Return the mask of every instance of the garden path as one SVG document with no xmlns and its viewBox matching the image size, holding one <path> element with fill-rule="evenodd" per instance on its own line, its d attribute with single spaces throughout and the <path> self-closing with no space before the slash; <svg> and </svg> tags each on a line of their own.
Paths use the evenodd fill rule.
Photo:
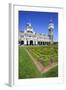
<svg viewBox="0 0 66 90">
<path fill-rule="evenodd" d="M 59 64 L 56 63 L 53 63 L 47 66 L 43 66 L 39 61 L 35 60 L 35 59 L 25 47 L 25 49 L 26 51 L 32 60 L 39 72 L 44 73 L 48 71 Z"/>
</svg>

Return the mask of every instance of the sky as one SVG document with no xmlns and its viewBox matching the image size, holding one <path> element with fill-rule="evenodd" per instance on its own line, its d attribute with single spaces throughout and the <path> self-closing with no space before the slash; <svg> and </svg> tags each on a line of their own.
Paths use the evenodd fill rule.
<svg viewBox="0 0 66 90">
<path fill-rule="evenodd" d="M 54 32 L 53 30 L 54 36 L 54 40 L 57 41 L 58 41 L 58 13 L 50 12 L 42 12 L 28 11 L 19 11 L 18 14 L 18 19 L 19 17 L 18 23 L 19 27 L 19 31 L 24 31 L 25 29 L 26 23 L 31 23 L 32 27 L 33 27 L 33 31 L 37 33 L 43 33 L 47 35 L 48 35 L 48 28 L 49 22 L 51 18 L 51 16 L 54 24 Z"/>
</svg>

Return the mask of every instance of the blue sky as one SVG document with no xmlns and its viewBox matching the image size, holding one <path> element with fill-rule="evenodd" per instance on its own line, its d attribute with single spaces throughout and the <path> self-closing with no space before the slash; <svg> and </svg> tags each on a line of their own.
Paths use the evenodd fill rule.
<svg viewBox="0 0 66 90">
<path fill-rule="evenodd" d="M 33 31 L 37 33 L 43 33 L 47 35 L 48 33 L 48 25 L 51 18 L 52 17 L 54 25 L 54 40 L 58 41 L 58 13 L 46 12 L 42 12 L 28 11 L 20 11 L 18 12 L 19 24 L 19 31 L 24 31 L 26 24 L 27 23 L 31 23 L 33 28 Z"/>
</svg>

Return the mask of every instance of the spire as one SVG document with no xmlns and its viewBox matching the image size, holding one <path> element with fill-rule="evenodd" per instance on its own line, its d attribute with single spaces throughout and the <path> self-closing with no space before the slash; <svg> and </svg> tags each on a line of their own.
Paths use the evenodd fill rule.
<svg viewBox="0 0 66 90">
<path fill-rule="evenodd" d="M 50 17 L 49 26 L 48 24 L 48 29 L 52 29 L 50 28 L 54 29 L 54 26 L 53 19 L 54 18 Z"/>
<path fill-rule="evenodd" d="M 53 19 L 54 18 L 50 17 L 50 22 L 48 23 L 53 23 Z"/>
</svg>

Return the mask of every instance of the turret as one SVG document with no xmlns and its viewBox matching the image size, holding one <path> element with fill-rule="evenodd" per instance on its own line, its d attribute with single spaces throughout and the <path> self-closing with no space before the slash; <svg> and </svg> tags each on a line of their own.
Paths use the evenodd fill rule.
<svg viewBox="0 0 66 90">
<path fill-rule="evenodd" d="M 27 23 L 25 28 L 25 32 L 27 32 L 32 33 L 33 31 L 33 29 L 31 23 Z"/>
</svg>

